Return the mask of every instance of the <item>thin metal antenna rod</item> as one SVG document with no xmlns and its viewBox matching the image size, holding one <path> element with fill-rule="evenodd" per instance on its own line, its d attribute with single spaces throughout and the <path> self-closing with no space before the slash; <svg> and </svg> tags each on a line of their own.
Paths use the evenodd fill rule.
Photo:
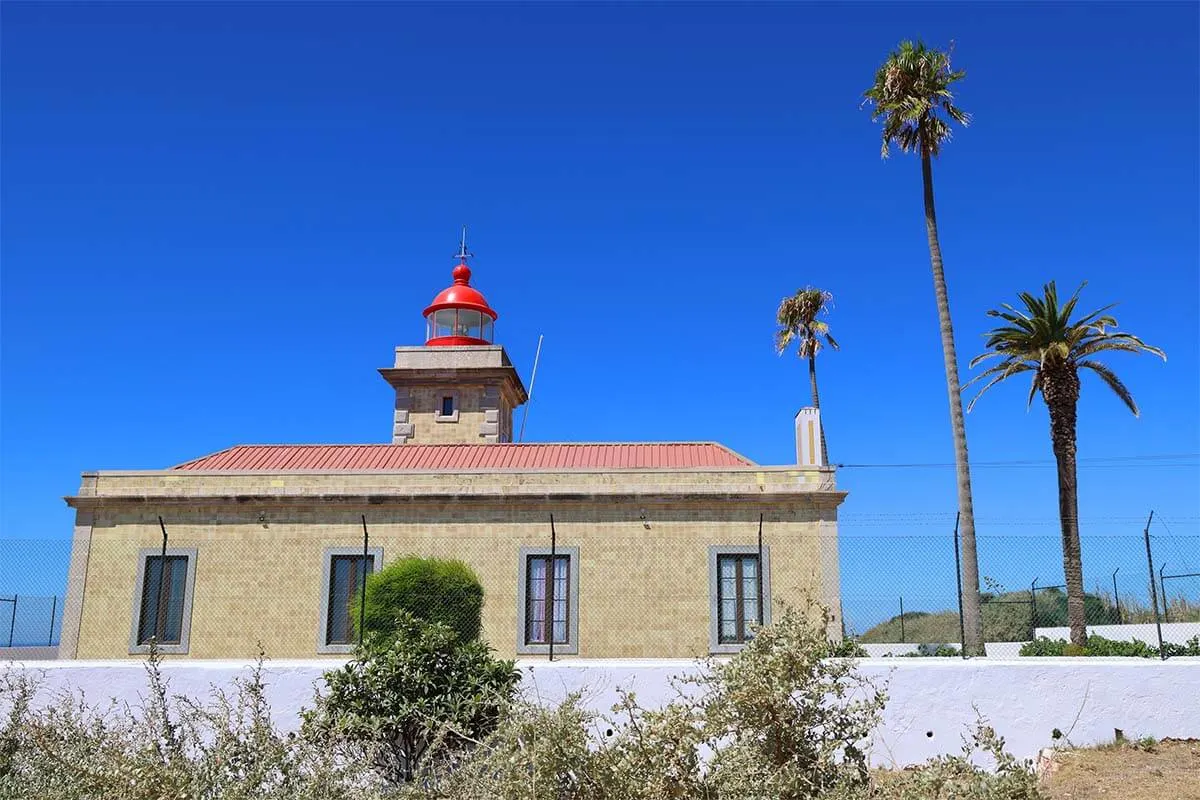
<svg viewBox="0 0 1200 800">
<path fill-rule="evenodd" d="M 530 410 L 538 365 L 540 358 L 540 353 L 544 336 L 539 335 L 528 395 L 526 402 L 519 434 L 518 439 L 518 443 L 522 442 L 528 417 Z"/>
</svg>

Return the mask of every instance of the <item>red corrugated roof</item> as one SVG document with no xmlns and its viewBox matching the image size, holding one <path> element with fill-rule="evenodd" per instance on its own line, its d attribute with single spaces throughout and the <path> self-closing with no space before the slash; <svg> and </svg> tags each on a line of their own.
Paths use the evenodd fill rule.
<svg viewBox="0 0 1200 800">
<path fill-rule="evenodd" d="M 754 465 L 751 461 L 718 443 L 691 443 L 481 444 L 415 445 L 240 445 L 178 465 L 175 470 L 261 471 L 324 470 L 374 471 L 468 471 L 478 469 L 518 470 L 651 469 L 742 467 Z"/>
</svg>

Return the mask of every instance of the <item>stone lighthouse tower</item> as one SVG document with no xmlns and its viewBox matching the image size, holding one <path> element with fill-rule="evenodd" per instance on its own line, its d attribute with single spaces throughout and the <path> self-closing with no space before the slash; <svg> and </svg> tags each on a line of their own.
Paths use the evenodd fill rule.
<svg viewBox="0 0 1200 800">
<path fill-rule="evenodd" d="M 465 247 L 465 229 L 456 264 L 451 273 L 453 284 L 436 295 L 424 312 L 427 334 L 424 346 L 396 346 L 393 367 L 380 369 L 381 374 L 395 390 L 392 444 L 460 444 L 503 443 L 512 441 L 513 411 L 527 400 L 526 390 L 502 346 L 493 343 L 497 315 L 481 292 L 470 285 L 472 272 L 467 262 L 472 255 Z"/>
</svg>

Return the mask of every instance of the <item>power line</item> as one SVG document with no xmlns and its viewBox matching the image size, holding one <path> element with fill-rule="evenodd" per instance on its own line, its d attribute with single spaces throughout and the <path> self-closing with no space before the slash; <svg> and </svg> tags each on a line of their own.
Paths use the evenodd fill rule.
<svg viewBox="0 0 1200 800">
<path fill-rule="evenodd" d="M 1078 466 L 1090 468 L 1101 467 L 1126 467 L 1131 465 L 1141 467 L 1200 467 L 1200 453 L 1183 453 L 1179 454 L 1167 454 L 1081 458 L 1077 460 Z M 910 463 L 841 463 L 833 465 L 839 468 L 946 468 L 956 466 L 954 462 L 912 462 Z M 971 467 L 990 468 L 1035 467 L 1056 466 L 1056 461 L 1045 459 L 982 461 L 972 462 Z M 1185 461 L 1181 459 L 1190 459 L 1196 461 Z"/>
</svg>

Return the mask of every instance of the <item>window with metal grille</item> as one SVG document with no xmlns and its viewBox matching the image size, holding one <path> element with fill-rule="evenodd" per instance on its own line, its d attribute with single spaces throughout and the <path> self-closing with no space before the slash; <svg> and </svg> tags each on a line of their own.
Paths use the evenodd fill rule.
<svg viewBox="0 0 1200 800">
<path fill-rule="evenodd" d="M 185 555 L 168 555 L 165 559 L 160 555 L 145 557 L 136 644 L 147 645 L 153 640 L 159 645 L 180 645 L 183 639 L 185 601 L 186 597 L 189 557 Z"/>
<path fill-rule="evenodd" d="M 540 645 L 549 644 L 552 635 L 554 644 L 566 644 L 570 639 L 570 555 L 531 555 L 527 557 L 526 572 L 525 645 Z"/>
<path fill-rule="evenodd" d="M 722 554 L 717 556 L 717 574 L 718 643 L 723 644 L 738 644 L 746 642 L 750 637 L 751 626 L 762 622 L 760 597 L 761 577 L 759 573 L 760 563 L 757 555 L 737 554 Z"/>
<path fill-rule="evenodd" d="M 370 553 L 365 557 L 360 553 L 356 555 L 338 554 L 330 556 L 328 578 L 326 623 L 323 642 L 327 645 L 348 645 L 357 642 L 356 620 L 357 601 L 365 576 L 373 573 L 376 557 Z"/>
</svg>

